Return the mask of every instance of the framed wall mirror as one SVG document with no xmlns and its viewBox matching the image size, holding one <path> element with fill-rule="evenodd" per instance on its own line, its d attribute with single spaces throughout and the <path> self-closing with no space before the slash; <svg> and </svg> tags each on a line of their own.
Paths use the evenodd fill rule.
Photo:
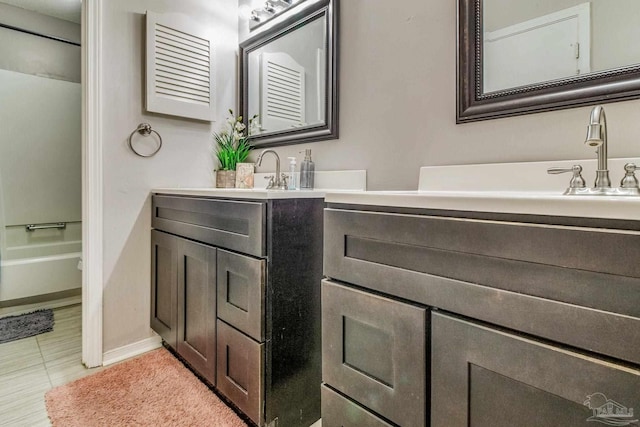
<svg viewBox="0 0 640 427">
<path fill-rule="evenodd" d="M 640 44 L 635 42 L 640 39 L 640 26 L 636 23 L 640 12 L 640 2 L 633 0 L 549 0 L 541 1 L 519 0 L 458 0 L 458 54 L 457 123 L 475 121 L 640 97 Z"/>
<path fill-rule="evenodd" d="M 259 32 L 240 44 L 240 110 L 247 125 L 250 118 L 256 116 L 251 132 L 253 146 L 260 147 L 293 144 L 338 138 L 338 86 L 337 82 L 338 42 L 337 28 L 338 16 L 338 0 L 307 0 L 286 12 L 290 15 L 276 25 Z"/>
</svg>

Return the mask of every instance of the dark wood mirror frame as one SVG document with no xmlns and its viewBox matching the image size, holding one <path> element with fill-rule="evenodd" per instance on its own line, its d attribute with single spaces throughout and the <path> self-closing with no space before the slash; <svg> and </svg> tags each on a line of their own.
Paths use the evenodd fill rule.
<svg viewBox="0 0 640 427">
<path fill-rule="evenodd" d="M 240 111 L 247 126 L 249 113 L 248 86 L 249 64 L 248 57 L 251 52 L 291 32 L 322 15 L 326 15 L 326 75 L 325 124 L 310 126 L 299 129 L 271 132 L 251 137 L 251 142 L 254 147 L 258 148 L 297 144 L 334 139 L 338 139 L 338 20 L 339 0 L 311 0 L 308 7 L 296 7 L 291 15 L 277 25 L 267 29 L 249 38 L 240 45 L 239 59 L 240 81 L 239 87 Z"/>
<path fill-rule="evenodd" d="M 577 77 L 573 77 L 483 94 L 482 87 L 482 44 L 483 0 L 458 0 L 457 59 L 457 106 L 456 123 L 462 123 L 588 105 L 640 98 L 640 64 L 587 74 Z"/>
</svg>

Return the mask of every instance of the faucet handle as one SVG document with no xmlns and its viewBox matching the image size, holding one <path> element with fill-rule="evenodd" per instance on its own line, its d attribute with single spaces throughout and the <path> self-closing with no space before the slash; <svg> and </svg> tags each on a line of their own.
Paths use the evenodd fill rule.
<svg viewBox="0 0 640 427">
<path fill-rule="evenodd" d="M 624 167 L 625 171 L 625 175 L 621 182 L 621 188 L 632 188 L 639 189 L 639 182 L 635 175 L 635 172 L 637 168 L 634 163 L 627 163 Z"/>
<path fill-rule="evenodd" d="M 269 181 L 267 185 L 266 189 L 270 189 L 274 188 L 275 184 L 274 179 L 274 175 L 268 175 L 270 176 L 265 176 L 264 179 L 268 179 Z"/>
<path fill-rule="evenodd" d="M 288 178 L 287 174 L 283 173 L 282 172 L 281 177 L 280 185 L 279 189 L 284 190 L 288 190 Z"/>
<path fill-rule="evenodd" d="M 566 168 L 556 167 L 548 168 L 547 173 L 550 174 L 558 174 L 578 171 L 576 172 L 581 173 L 582 169 L 582 165 L 574 165 L 570 168 Z"/>
<path fill-rule="evenodd" d="M 570 168 L 561 168 L 557 167 L 549 168 L 547 171 L 548 174 L 558 174 L 571 172 L 573 175 L 570 181 L 569 187 L 570 189 L 577 188 L 586 188 L 586 183 L 584 179 L 581 174 L 583 169 L 581 165 L 574 165 Z"/>
</svg>

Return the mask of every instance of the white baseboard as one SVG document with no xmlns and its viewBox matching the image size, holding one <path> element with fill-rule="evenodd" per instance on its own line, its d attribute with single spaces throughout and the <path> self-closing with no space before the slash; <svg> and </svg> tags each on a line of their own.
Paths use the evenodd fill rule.
<svg viewBox="0 0 640 427">
<path fill-rule="evenodd" d="M 103 354 L 103 366 L 107 366 L 139 355 L 158 348 L 162 346 L 162 341 L 160 336 L 157 335 L 152 337 L 108 351 Z"/>
</svg>

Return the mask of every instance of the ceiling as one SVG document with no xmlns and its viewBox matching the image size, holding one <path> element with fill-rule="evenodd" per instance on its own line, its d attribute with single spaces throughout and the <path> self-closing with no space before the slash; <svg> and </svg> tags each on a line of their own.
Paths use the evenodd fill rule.
<svg viewBox="0 0 640 427">
<path fill-rule="evenodd" d="M 81 0 L 0 0 L 1 3 L 4 3 L 50 16 L 80 24 L 81 20 Z"/>
</svg>

